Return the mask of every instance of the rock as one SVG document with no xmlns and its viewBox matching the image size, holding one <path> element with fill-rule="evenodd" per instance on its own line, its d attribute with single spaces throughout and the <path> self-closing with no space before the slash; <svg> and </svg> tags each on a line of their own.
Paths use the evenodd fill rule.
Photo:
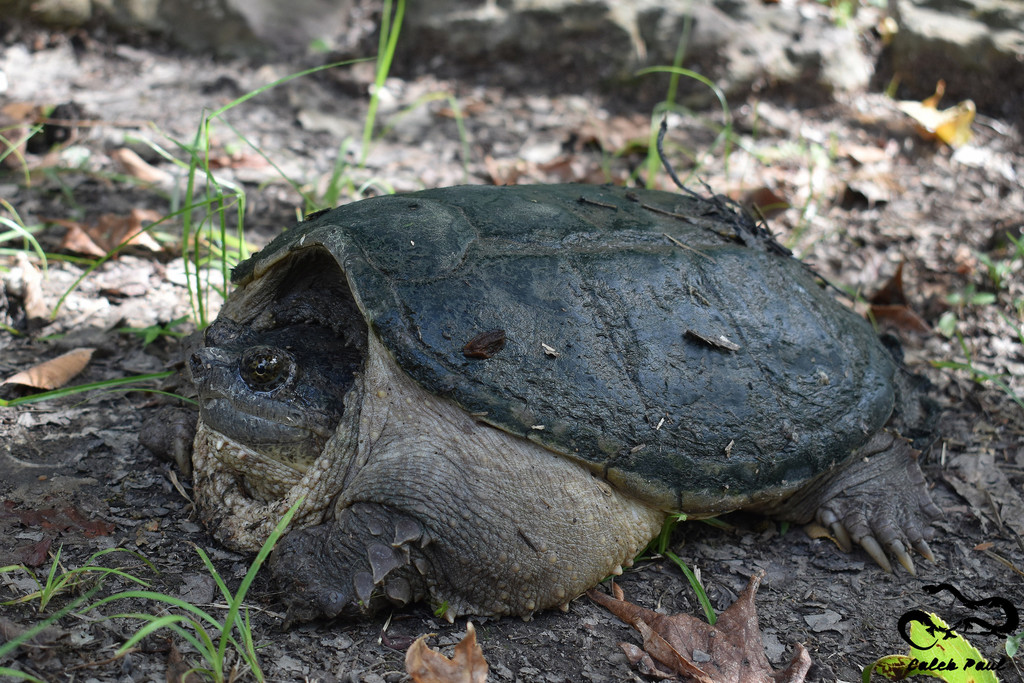
<svg viewBox="0 0 1024 683">
<path fill-rule="evenodd" d="M 864 89 L 873 73 L 873 62 L 864 54 L 859 38 L 869 21 L 839 27 L 826 6 L 782 3 L 768 5 L 756 0 L 695 0 L 690 3 L 666 3 L 654 0 L 440 0 L 408 3 L 394 70 L 402 75 L 413 76 L 428 72 L 499 80 L 506 85 L 557 87 L 582 92 L 601 87 L 621 92 L 647 88 L 653 98 L 664 97 L 668 75 L 635 78 L 638 68 L 672 64 L 681 40 L 686 48 L 685 65 L 714 80 L 727 94 L 740 95 L 763 88 L 798 88 L 827 97 L 832 92 Z M 380 0 L 294 0 L 286 4 L 268 0 L 53 0 L 33 4 L 24 0 L 0 0 L 0 12 L 58 26 L 101 24 L 126 33 L 148 32 L 163 35 L 192 52 L 210 52 L 222 56 L 277 54 L 287 56 L 317 54 L 329 49 L 332 58 L 371 55 L 375 50 Z M 681 93 L 694 92 L 713 100 L 706 86 L 683 78 Z M 876 11 L 866 7 L 859 14 L 869 16 Z"/>
<path fill-rule="evenodd" d="M 516 86 L 588 92 L 598 89 L 652 99 L 665 97 L 668 75 L 634 76 L 640 68 L 672 64 L 680 45 L 686 50 L 683 65 L 711 79 L 730 97 L 765 91 L 799 95 L 803 102 L 826 101 L 835 93 L 884 88 L 895 74 L 902 87 L 901 97 L 921 99 L 932 93 L 939 78 L 946 80 L 949 99 L 973 98 L 982 112 L 1014 118 L 1024 117 L 1024 6 L 1018 0 L 890 0 L 890 10 L 899 24 L 879 73 L 875 74 L 882 9 L 861 5 L 854 16 L 840 22 L 827 4 L 749 0 L 693 0 L 684 4 L 651 0 L 438 0 L 431 2 L 408 2 L 394 67 L 396 75 L 411 77 L 427 73 Z M 164 36 L 188 50 L 226 56 L 313 56 L 329 51 L 332 59 L 373 55 L 382 0 L 293 0 L 288 3 L 257 0 L 0 0 L 0 16 L 28 18 L 54 27 L 102 25 L 127 34 L 146 32 Z M 680 81 L 680 98 L 700 96 L 709 103 L 714 99 L 708 87 L 686 77 Z"/>
<path fill-rule="evenodd" d="M 903 87 L 902 96 L 920 99 L 933 93 L 937 80 L 945 80 L 947 85 L 945 107 L 959 99 L 972 98 L 979 110 L 990 115 L 1024 122 L 1024 4 L 1014 0 L 891 0 L 899 28 L 891 43 L 891 68 Z"/>
<path fill-rule="evenodd" d="M 584 3 L 577 0 L 512 0 L 502 3 L 467 0 L 447 0 L 443 3 L 411 4 L 400 50 L 403 64 L 413 71 L 454 71 L 457 75 L 487 78 L 487 68 L 502 64 L 502 82 L 518 78 L 523 86 L 535 85 L 543 79 L 569 89 L 602 86 L 619 90 L 652 84 L 652 92 L 663 98 L 668 76 L 635 78 L 636 71 L 645 67 L 672 64 L 681 40 L 686 50 L 683 64 L 715 81 L 729 95 L 743 95 L 756 88 L 796 88 L 825 96 L 835 91 L 861 90 L 867 86 L 874 71 L 872 60 L 864 52 L 858 35 L 870 22 L 871 10 L 866 9 L 857 25 L 837 26 L 826 7 L 763 3 L 750 0 L 698 0 L 688 3 L 666 3 L 655 0 L 600 0 Z M 710 90 L 695 81 L 683 79 L 681 90 L 701 93 L 711 99 Z"/>
</svg>

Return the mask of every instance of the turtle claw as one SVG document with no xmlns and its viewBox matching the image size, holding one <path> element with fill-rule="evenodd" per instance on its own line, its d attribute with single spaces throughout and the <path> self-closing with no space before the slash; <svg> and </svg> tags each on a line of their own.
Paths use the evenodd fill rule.
<svg viewBox="0 0 1024 683">
<path fill-rule="evenodd" d="M 888 558 L 876 539 L 872 536 L 865 536 L 859 540 L 859 544 L 885 572 L 891 574 L 893 573 L 891 564 Z"/>
<path fill-rule="evenodd" d="M 853 544 L 848 533 L 843 525 L 837 521 L 834 521 L 830 526 L 835 541 L 844 552 L 851 552 L 853 548 Z"/>
<path fill-rule="evenodd" d="M 279 542 L 269 560 L 269 566 L 283 592 L 282 599 L 288 607 L 286 627 L 316 618 L 355 617 L 371 614 L 383 607 L 408 604 L 423 598 L 427 589 L 416 567 L 423 557 L 411 555 L 410 544 L 422 537 L 422 530 L 415 520 L 385 506 L 366 503 L 357 503 L 345 509 L 331 522 L 289 532 Z M 395 525 L 395 538 L 405 542 L 396 547 L 380 540 L 389 525 Z"/>
<path fill-rule="evenodd" d="M 892 573 L 894 559 L 911 574 L 917 574 L 909 549 L 913 549 L 932 562 L 935 557 L 926 541 L 934 534 L 930 521 L 942 514 L 931 500 L 917 460 L 918 454 L 906 440 L 896 434 L 884 430 L 876 434 L 847 461 L 809 485 L 778 507 L 764 510 L 777 517 L 804 524 L 814 518 L 822 526 L 830 530 L 836 543 L 846 552 L 859 544 L 886 573 Z"/>
<path fill-rule="evenodd" d="M 935 556 L 927 542 L 923 538 L 913 542 L 914 549 L 926 559 L 931 562 L 936 562 Z"/>
<path fill-rule="evenodd" d="M 916 569 L 912 558 L 907 551 L 903 543 L 899 540 L 895 540 L 888 545 L 889 553 L 894 556 L 905 569 L 912 575 L 916 576 Z"/>
</svg>

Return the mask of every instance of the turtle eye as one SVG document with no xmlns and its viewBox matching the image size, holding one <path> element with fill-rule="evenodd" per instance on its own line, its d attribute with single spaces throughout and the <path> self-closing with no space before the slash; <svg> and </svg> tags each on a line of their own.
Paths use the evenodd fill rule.
<svg viewBox="0 0 1024 683">
<path fill-rule="evenodd" d="M 252 390 L 265 392 L 273 390 L 285 383 L 291 374 L 293 363 L 292 359 L 288 353 L 280 349 L 266 346 L 257 346 L 246 350 L 241 357 L 240 366 L 241 377 Z"/>
</svg>

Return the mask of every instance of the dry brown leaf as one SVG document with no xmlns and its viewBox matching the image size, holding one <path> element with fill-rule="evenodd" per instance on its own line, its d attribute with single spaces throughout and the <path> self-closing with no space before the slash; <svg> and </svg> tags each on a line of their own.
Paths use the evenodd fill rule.
<svg viewBox="0 0 1024 683">
<path fill-rule="evenodd" d="M 263 156 L 256 154 L 249 154 L 240 152 L 231 154 L 223 153 L 210 156 L 208 160 L 209 167 L 214 169 L 229 168 L 266 168 L 270 164 Z"/>
<path fill-rule="evenodd" d="M 606 119 L 592 118 L 580 126 L 579 130 L 575 131 L 572 139 L 574 151 L 579 152 L 589 146 L 594 146 L 610 154 L 623 155 L 633 151 L 641 154 L 646 153 L 650 138 L 650 118 L 643 115 L 622 116 L 616 115 Z"/>
<path fill-rule="evenodd" d="M 135 152 L 129 148 L 119 148 L 110 153 L 110 157 L 129 175 L 143 182 L 157 185 L 170 184 L 173 177 L 165 171 L 157 168 L 148 163 Z"/>
<path fill-rule="evenodd" d="M 415 683 L 486 683 L 488 666 L 481 649 L 476 641 L 475 630 L 471 622 L 467 622 L 467 634 L 455 648 L 451 659 L 426 645 L 426 635 L 419 638 L 408 649 L 405 662 L 407 671 Z"/>
<path fill-rule="evenodd" d="M 764 219 L 770 219 L 790 208 L 791 204 L 774 190 L 765 186 L 748 191 L 743 199 L 744 206 L 754 210 L 755 214 Z"/>
<path fill-rule="evenodd" d="M 36 104 L 25 102 L 10 102 L 0 108 L 0 128 L 4 129 L 5 146 L 10 145 L 9 152 L 2 161 L 3 166 L 18 170 L 25 161 L 24 156 L 27 150 L 26 140 L 31 126 L 42 116 L 42 108 Z"/>
<path fill-rule="evenodd" d="M 167 683 L 199 683 L 202 679 L 199 675 L 192 670 L 193 668 L 184 658 L 172 640 L 170 644 L 170 649 L 168 653 L 166 677 Z"/>
<path fill-rule="evenodd" d="M 837 155 L 850 158 L 858 164 L 865 165 L 882 162 L 890 158 L 891 154 L 887 149 L 873 145 L 864 145 L 853 143 L 848 143 L 844 144 L 840 144 L 837 151 Z"/>
<path fill-rule="evenodd" d="M 491 155 L 486 155 L 484 161 L 485 167 L 492 183 L 497 186 L 515 185 L 522 174 L 522 169 L 514 165 L 502 164 L 495 160 Z"/>
<path fill-rule="evenodd" d="M 559 156 L 548 162 L 537 164 L 536 168 L 546 174 L 552 175 L 557 182 L 565 183 L 601 184 L 607 181 L 604 169 L 583 155 L 573 154 Z"/>
<path fill-rule="evenodd" d="M 957 455 L 951 459 L 944 475 L 945 480 L 971 505 L 972 511 L 982 524 L 983 529 L 987 530 L 990 521 L 994 521 L 997 527 L 1007 526 L 1017 535 L 1024 536 L 1024 495 L 1005 473 L 996 464 L 996 455 L 991 449 L 983 448 L 978 452 Z"/>
<path fill-rule="evenodd" d="M 871 313 L 875 320 L 890 327 L 905 331 L 927 334 L 931 332 L 931 327 L 915 312 L 910 307 L 903 305 L 871 305 Z"/>
<path fill-rule="evenodd" d="M 0 516 L 17 518 L 20 524 L 25 527 L 55 530 L 61 532 L 71 529 L 80 529 L 86 538 L 95 538 L 112 534 L 115 529 L 115 525 L 111 523 L 89 519 L 87 515 L 72 505 L 61 508 L 19 508 L 12 500 L 4 500 L 0 511 Z"/>
<path fill-rule="evenodd" d="M 965 100 L 950 108 L 941 111 L 936 108 L 945 90 L 945 82 L 940 80 L 937 84 L 935 94 L 920 102 L 912 101 L 899 101 L 896 106 L 913 119 L 920 134 L 926 139 L 937 139 L 953 148 L 957 148 L 969 142 L 972 136 L 971 128 L 976 112 L 976 107 L 972 100 Z"/>
<path fill-rule="evenodd" d="M 45 302 L 42 287 L 42 273 L 30 261 L 25 252 L 19 251 L 16 255 L 16 260 L 20 276 L 20 292 L 26 316 L 30 320 L 42 320 L 47 318 L 50 312 Z"/>
<path fill-rule="evenodd" d="M 672 670 L 698 681 L 720 683 L 788 682 L 799 683 L 804 680 L 811 663 L 808 652 L 798 643 L 793 659 L 785 670 L 774 671 L 765 654 L 758 623 L 754 597 L 764 572 L 752 577 L 737 601 L 721 614 L 714 626 L 687 614 L 663 615 L 593 589 L 587 595 L 639 630 L 644 640 L 644 648 L 655 659 Z M 703 653 L 701 665 L 695 662 L 694 651 Z"/>
<path fill-rule="evenodd" d="M 909 307 L 903 284 L 903 263 L 901 262 L 893 276 L 869 301 L 871 305 L 871 313 L 875 320 L 901 330 L 922 333 L 928 333 L 932 330 L 924 320 Z"/>
<path fill-rule="evenodd" d="M 882 288 L 869 299 L 869 302 L 874 305 L 906 305 L 908 302 L 905 293 L 903 283 L 903 271 L 904 263 L 900 262 L 895 272 Z"/>
<path fill-rule="evenodd" d="M 886 171 L 881 171 L 875 166 L 868 166 L 857 170 L 847 178 L 845 188 L 841 198 L 841 205 L 845 208 L 852 208 L 862 201 L 869 207 L 873 207 L 878 204 L 890 202 L 894 196 L 899 195 L 905 190 L 894 174 Z"/>
<path fill-rule="evenodd" d="M 162 251 L 160 245 L 146 232 L 142 232 L 145 222 L 154 222 L 163 218 L 159 212 L 145 209 L 132 209 L 128 215 L 102 214 L 96 224 L 88 225 L 65 219 L 53 219 L 48 221 L 69 228 L 61 244 L 61 249 L 98 257 L 104 256 L 127 239 L 129 244 L 156 252 Z"/>
<path fill-rule="evenodd" d="M 42 107 L 36 103 L 26 102 L 10 102 L 0 107 L 0 119 L 6 123 L 12 121 L 35 123 L 44 117 L 44 112 Z"/>
<path fill-rule="evenodd" d="M 675 674 L 659 668 L 649 654 L 645 650 L 631 643 L 620 642 L 619 647 L 621 648 L 628 660 L 642 675 L 655 678 L 666 679 L 675 678 Z"/>
<path fill-rule="evenodd" d="M 77 348 L 53 359 L 39 364 L 27 370 L 17 373 L 0 384 L 16 384 L 44 390 L 53 390 L 63 386 L 86 367 L 94 351 L 92 348 Z"/>
<path fill-rule="evenodd" d="M 852 552 L 852 546 L 845 544 L 844 540 L 834 536 L 831 530 L 815 522 L 811 522 L 803 526 L 803 530 L 811 539 L 827 539 L 832 541 L 838 547 L 845 552 Z"/>
</svg>

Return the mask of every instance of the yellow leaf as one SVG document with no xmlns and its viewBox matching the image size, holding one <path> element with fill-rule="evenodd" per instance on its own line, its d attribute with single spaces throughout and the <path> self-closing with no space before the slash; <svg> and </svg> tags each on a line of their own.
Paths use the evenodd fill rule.
<svg viewBox="0 0 1024 683">
<path fill-rule="evenodd" d="M 915 620 L 910 623 L 910 639 L 919 646 L 931 646 L 924 649 L 912 646 L 911 655 L 916 661 L 917 669 L 951 683 L 998 683 L 998 679 L 993 672 L 984 668 L 988 663 L 981 655 L 979 651 L 957 632 L 952 630 L 941 618 L 932 613 L 927 613 L 933 624 L 927 625 Z"/>
<path fill-rule="evenodd" d="M 965 100 L 950 108 L 941 111 L 936 107 L 945 90 L 945 83 L 939 80 L 935 94 L 920 102 L 912 101 L 901 101 L 896 104 L 899 109 L 914 119 L 921 134 L 928 139 L 938 139 L 951 147 L 956 148 L 965 144 L 972 138 L 971 128 L 976 112 L 976 107 L 972 100 Z"/>
<path fill-rule="evenodd" d="M 892 655 L 883 657 L 862 671 L 863 683 L 869 683 L 872 674 L 877 673 L 891 680 L 903 680 L 911 676 L 930 676 L 951 683 L 998 683 L 998 677 L 988 668 L 991 664 L 982 657 L 979 651 L 935 614 L 918 612 L 910 624 L 910 639 L 913 644 L 908 655 Z M 932 623 L 923 623 L 925 618 Z"/>
</svg>

